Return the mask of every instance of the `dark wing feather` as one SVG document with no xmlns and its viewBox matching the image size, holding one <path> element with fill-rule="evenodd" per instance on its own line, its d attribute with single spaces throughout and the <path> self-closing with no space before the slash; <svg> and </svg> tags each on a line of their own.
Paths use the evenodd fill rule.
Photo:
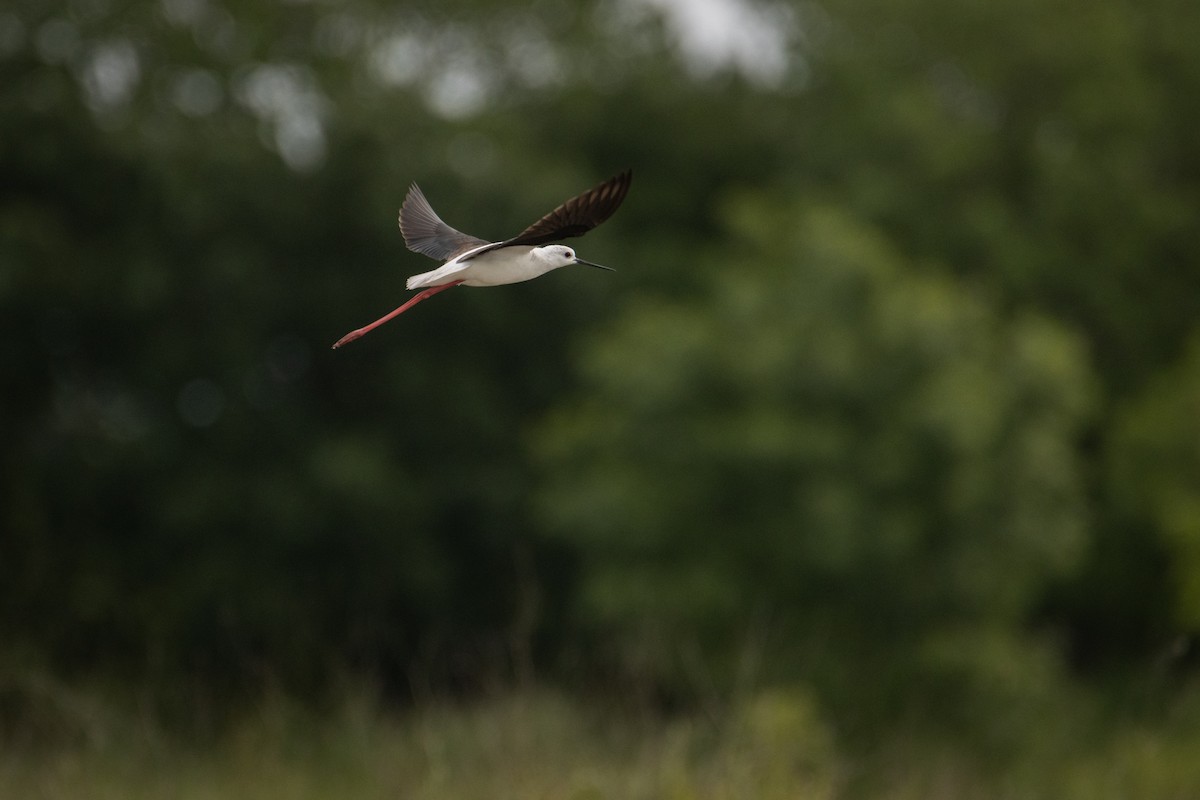
<svg viewBox="0 0 1200 800">
<path fill-rule="evenodd" d="M 617 209 L 625 198 L 631 182 L 631 171 L 627 170 L 596 187 L 568 200 L 514 237 L 503 242 L 501 246 L 524 245 L 539 245 L 582 235 L 608 219 Z"/>
<path fill-rule="evenodd" d="M 399 225 L 407 247 L 411 250 L 441 261 L 447 261 L 459 254 L 489 243 L 484 240 L 463 233 L 452 228 L 442 221 L 433 210 L 418 186 L 413 183 L 399 212 Z"/>
</svg>

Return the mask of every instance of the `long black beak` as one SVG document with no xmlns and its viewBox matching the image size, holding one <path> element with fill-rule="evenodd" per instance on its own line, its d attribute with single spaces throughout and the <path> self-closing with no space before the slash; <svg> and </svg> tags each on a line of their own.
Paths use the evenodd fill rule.
<svg viewBox="0 0 1200 800">
<path fill-rule="evenodd" d="M 575 263 L 599 269 L 610 271 L 616 271 L 613 268 L 591 262 L 576 257 Z"/>
</svg>

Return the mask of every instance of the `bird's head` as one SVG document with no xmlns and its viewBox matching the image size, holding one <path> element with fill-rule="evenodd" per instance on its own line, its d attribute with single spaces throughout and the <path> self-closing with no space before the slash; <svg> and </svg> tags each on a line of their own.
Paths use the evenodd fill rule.
<svg viewBox="0 0 1200 800">
<path fill-rule="evenodd" d="M 553 244 L 535 248 L 534 251 L 537 257 L 550 264 L 550 269 L 554 269 L 575 264 L 579 264 L 609 271 L 616 271 L 611 268 L 578 258 L 572 248 L 562 245 Z"/>
</svg>

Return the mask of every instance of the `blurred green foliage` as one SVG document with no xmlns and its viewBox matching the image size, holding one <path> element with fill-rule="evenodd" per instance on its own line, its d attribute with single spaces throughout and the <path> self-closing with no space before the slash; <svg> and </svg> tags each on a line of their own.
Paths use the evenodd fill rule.
<svg viewBox="0 0 1200 800">
<path fill-rule="evenodd" d="M 1070 696 L 1085 677 L 1133 676 L 1169 693 L 1200 624 L 1200 387 L 1195 310 L 1200 291 L 1199 6 L 1172 0 L 1000 4 L 924 1 L 745 4 L 741 49 L 695 48 L 667 5 L 599 2 L 397 4 L 172 0 L 143 4 L 17 1 L 0 10 L 0 501 L 0 669 L 119 679 L 158 703 L 194 714 L 196 697 L 232 699 L 266 684 L 319 693 L 344 669 L 375 675 L 394 690 L 477 686 L 502 676 L 539 674 L 581 687 L 608 680 L 688 703 L 753 682 L 804 685 L 849 728 L 913 715 L 1012 742 L 1024 709 Z M 617 275 L 566 270 L 525 286 L 448 293 L 337 354 L 327 345 L 403 301 L 403 278 L 430 265 L 404 249 L 393 219 L 409 182 L 417 179 L 447 222 L 490 239 L 514 232 L 558 201 L 629 165 L 636 179 L 626 207 L 579 246 Z"/>
<path fill-rule="evenodd" d="M 1090 407 L 1090 382 L 1081 342 L 1047 320 L 1026 315 L 1010 319 L 967 288 L 903 262 L 875 232 L 828 211 L 749 205 L 729 250 L 710 254 L 713 289 L 689 304 L 635 300 L 583 355 L 581 401 L 554 414 L 542 438 L 550 479 L 543 489 L 549 522 L 585 554 L 581 615 L 634 635 L 662 639 L 663 631 L 704 630 L 720 653 L 739 639 L 748 616 L 764 615 L 772 648 L 803 642 L 802 652 L 771 666 L 790 672 L 820 653 L 828 673 L 846 679 L 845 664 L 860 659 L 902 674 L 907 659 L 925 657 L 928 642 L 955 636 L 947 651 L 974 652 L 976 639 L 1020 626 L 1044 596 L 1048 582 L 1067 573 L 1078 561 L 1086 531 L 1086 506 L 1075 445 Z M 845 690 L 863 693 L 858 674 Z"/>
</svg>

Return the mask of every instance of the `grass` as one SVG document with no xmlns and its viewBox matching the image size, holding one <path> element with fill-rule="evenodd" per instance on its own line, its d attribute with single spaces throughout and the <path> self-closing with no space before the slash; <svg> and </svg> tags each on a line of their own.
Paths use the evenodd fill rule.
<svg viewBox="0 0 1200 800">
<path fill-rule="evenodd" d="M 1089 800 L 1200 798 L 1200 726 L 1123 729 L 1064 755 L 1059 749 L 1033 747 L 1000 770 L 981 755 L 944 741 L 934 744 L 900 736 L 870 755 L 852 755 L 839 749 L 832 729 L 802 692 L 766 692 L 717 715 L 696 714 L 670 719 L 582 702 L 548 690 L 511 690 L 468 703 L 434 701 L 404 713 L 380 712 L 369 691 L 350 695 L 334 715 L 319 717 L 283 699 L 266 700 L 212 743 L 186 743 L 130 716 L 119 722 L 81 703 L 67 704 L 80 717 L 72 732 L 53 741 L 13 741 L 0 748 L 0 799 L 179 800 L 397 798 L 417 800 L 501 800 L 521 798 L 691 800 L 802 798 L 809 800 L 970 800 L 1055 798 Z"/>
<path fill-rule="evenodd" d="M 816 748 L 809 758 L 792 758 L 810 747 L 825 748 L 819 740 L 803 746 L 803 736 L 784 754 L 773 741 L 760 746 L 749 729 L 743 738 L 721 736 L 712 724 L 694 719 L 669 723 L 597 713 L 549 692 L 515 692 L 472 704 L 438 703 L 401 716 L 380 715 L 362 698 L 347 702 L 337 716 L 320 722 L 282 701 L 269 702 L 209 747 L 182 746 L 146 728 L 79 737 L 73 744 L 7 749 L 0 761 L 0 797 L 214 800 L 218 798 L 491 798 L 696 798 L 739 797 L 749 790 L 755 798 L 790 797 L 801 787 L 805 797 L 832 797 L 832 781 Z"/>
</svg>

